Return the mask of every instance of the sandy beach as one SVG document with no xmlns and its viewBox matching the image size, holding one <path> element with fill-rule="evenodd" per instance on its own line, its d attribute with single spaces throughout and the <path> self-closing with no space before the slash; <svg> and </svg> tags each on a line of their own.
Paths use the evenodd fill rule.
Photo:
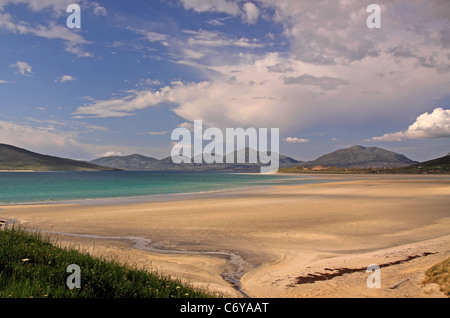
<svg viewBox="0 0 450 318">
<path fill-rule="evenodd" d="M 78 247 L 93 253 L 151 270 L 156 270 L 203 288 L 222 293 L 227 297 L 287 298 L 306 297 L 446 297 L 435 285 L 421 286 L 421 282 L 427 269 L 450 256 L 450 176 L 323 176 L 337 180 L 330 183 L 269 187 L 187 196 L 169 200 L 140 200 L 134 203 L 129 200 L 102 200 L 56 204 L 0 206 L 0 219 L 13 219 L 29 228 L 52 232 L 59 243 Z M 370 274 L 363 269 L 375 263 L 381 267 L 381 288 L 368 288 L 366 281 Z M 312 275 L 330 279 L 311 281 L 303 279 Z M 339 269 L 348 269 L 348 273 L 339 274 Z"/>
</svg>

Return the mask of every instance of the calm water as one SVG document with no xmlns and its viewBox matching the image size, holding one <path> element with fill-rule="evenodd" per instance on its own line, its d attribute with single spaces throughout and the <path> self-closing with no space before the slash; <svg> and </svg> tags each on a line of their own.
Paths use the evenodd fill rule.
<svg viewBox="0 0 450 318">
<path fill-rule="evenodd" d="M 322 179 L 311 179 L 310 177 L 250 174 L 219 173 L 185 172 L 141 172 L 122 171 L 118 172 L 0 172 L 0 204 L 51 202 L 58 201 L 143 196 L 206 192 L 255 186 L 262 186 L 286 184 L 300 184 L 326 182 Z"/>
</svg>

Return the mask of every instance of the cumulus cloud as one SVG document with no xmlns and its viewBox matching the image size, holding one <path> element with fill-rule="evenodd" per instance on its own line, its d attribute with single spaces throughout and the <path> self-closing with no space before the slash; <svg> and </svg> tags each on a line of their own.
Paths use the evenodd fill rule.
<svg viewBox="0 0 450 318">
<path fill-rule="evenodd" d="M 212 127 L 277 127 L 286 130 L 285 135 L 294 134 L 293 130 L 321 124 L 346 125 L 350 128 L 352 123 L 372 122 L 374 116 L 381 119 L 399 120 L 409 112 L 422 113 L 435 97 L 448 95 L 449 72 L 445 72 L 450 56 L 447 39 L 441 31 L 448 28 L 449 6 L 438 0 L 425 3 L 418 1 L 382 1 L 383 28 L 378 30 L 369 30 L 366 25 L 367 14 L 365 6 L 356 1 L 323 1 L 321 5 L 309 0 L 289 0 L 279 1 L 259 0 L 251 2 L 260 10 L 259 17 L 269 22 L 279 22 L 284 31 L 263 39 L 273 44 L 286 43 L 280 46 L 271 46 L 260 38 L 256 40 L 211 30 L 187 30 L 170 37 L 160 33 L 148 33 L 147 40 L 159 42 L 168 41 L 171 47 L 171 60 L 198 69 L 204 76 L 203 81 L 173 83 L 155 90 L 149 89 L 130 91 L 108 99 L 91 101 L 78 107 L 73 115 L 79 117 L 119 117 L 136 115 L 143 109 L 160 105 L 170 106 L 172 111 L 186 121 L 203 120 L 205 125 Z M 210 1 L 180 0 L 185 9 L 197 12 L 221 13 L 236 18 L 242 18 L 245 1 Z"/>
<path fill-rule="evenodd" d="M 273 20 L 284 25 L 283 36 L 289 40 L 296 58 L 308 63 L 322 65 L 334 65 L 355 62 L 371 57 L 377 57 L 381 54 L 397 46 L 402 40 L 407 39 L 405 45 L 406 50 L 410 46 L 415 48 L 414 52 L 401 51 L 394 49 L 391 54 L 413 53 L 416 58 L 428 59 L 433 57 L 430 67 L 444 71 L 449 63 L 445 59 L 445 54 L 435 53 L 430 47 L 448 48 L 448 27 L 450 11 L 448 4 L 445 0 L 435 0 L 429 1 L 425 4 L 419 0 L 411 0 L 406 3 L 401 0 L 380 0 L 377 4 L 381 6 L 383 24 L 382 28 L 370 33 L 365 23 L 369 15 L 366 11 L 367 3 L 356 1 L 343 1 L 323 0 L 318 6 L 317 2 L 306 0 L 287 0 L 281 1 L 262 0 L 258 1 L 260 7 L 267 8 L 274 11 Z"/>
<path fill-rule="evenodd" d="M 289 137 L 285 139 L 286 142 L 290 144 L 301 143 L 308 143 L 309 141 L 310 140 L 306 139 L 295 137 Z"/>
<path fill-rule="evenodd" d="M 417 117 L 416 121 L 405 130 L 394 133 L 389 133 L 379 137 L 374 137 L 369 140 L 372 141 L 401 141 L 407 139 L 431 139 L 450 138 L 450 109 L 445 110 L 442 108 L 437 108 L 431 113 L 425 113 Z"/>
<path fill-rule="evenodd" d="M 255 24 L 259 18 L 260 12 L 257 6 L 251 2 L 246 2 L 243 7 L 244 15 L 244 21 L 249 24 Z"/>
<path fill-rule="evenodd" d="M 16 69 L 20 74 L 25 76 L 33 74 L 32 69 L 32 68 L 27 62 L 19 61 L 14 64 L 10 65 L 11 68 L 16 68 Z"/>
<path fill-rule="evenodd" d="M 358 67 L 338 66 L 324 68 L 274 53 L 269 53 L 262 56 L 243 60 L 238 64 L 209 66 L 209 79 L 201 82 L 176 82 L 156 90 L 149 89 L 129 91 L 122 96 L 103 100 L 91 101 L 77 108 L 73 115 L 80 117 L 118 117 L 136 115 L 140 110 L 161 105 L 170 106 L 174 113 L 190 123 L 201 118 L 208 127 L 261 127 L 282 129 L 286 134 L 290 134 L 289 129 L 307 128 L 315 125 L 328 123 L 349 125 L 353 121 L 370 122 L 374 115 L 401 118 L 405 112 L 422 111 L 423 104 L 431 98 L 448 93 L 448 86 L 442 75 L 438 75 L 430 68 L 418 69 L 413 63 L 399 70 L 396 66 L 396 62 L 387 56 L 380 59 L 368 59 L 358 63 Z M 288 65 L 294 70 L 290 79 L 275 72 L 269 67 L 279 64 Z M 375 96 L 362 93 L 368 90 L 381 92 Z M 381 72 L 385 73 L 381 81 L 377 75 Z M 423 94 L 429 90 L 433 93 Z M 395 106 L 396 112 L 391 112 Z"/>
</svg>

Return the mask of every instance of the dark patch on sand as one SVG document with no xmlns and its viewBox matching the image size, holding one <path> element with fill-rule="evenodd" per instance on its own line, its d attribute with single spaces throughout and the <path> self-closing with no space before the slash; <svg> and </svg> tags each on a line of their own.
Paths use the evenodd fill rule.
<svg viewBox="0 0 450 318">
<path fill-rule="evenodd" d="M 355 273 L 356 272 L 367 271 L 367 267 L 362 267 L 360 268 L 339 268 L 335 269 L 325 268 L 326 273 L 317 272 L 313 274 L 309 274 L 305 276 L 300 276 L 296 277 L 296 284 L 312 284 L 318 281 L 323 281 L 332 279 L 347 274 Z M 412 260 L 421 257 L 423 257 L 437 253 L 426 252 L 421 255 L 410 256 L 405 259 L 379 265 L 380 268 L 401 264 Z"/>
</svg>

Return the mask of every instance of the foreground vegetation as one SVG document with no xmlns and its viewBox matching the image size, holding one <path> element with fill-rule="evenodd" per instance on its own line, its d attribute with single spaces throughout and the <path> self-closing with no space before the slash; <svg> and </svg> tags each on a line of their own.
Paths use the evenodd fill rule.
<svg viewBox="0 0 450 318">
<path fill-rule="evenodd" d="M 16 228 L 7 228 L 0 231 L 0 298 L 144 298 L 209 298 L 214 296 L 205 292 L 182 284 L 178 281 L 162 275 L 124 266 L 117 263 L 93 257 L 86 253 L 72 249 L 58 247 L 52 241 L 50 237 L 36 232 L 30 232 Z M 68 289 L 66 283 L 72 273 L 65 272 L 70 264 L 77 264 L 81 270 L 81 288 Z"/>
<path fill-rule="evenodd" d="M 441 289 L 446 295 L 450 297 L 450 257 L 442 262 L 436 265 L 431 268 L 426 272 L 426 276 L 422 283 L 425 284 L 431 283 L 435 283 L 439 285 Z"/>
</svg>

